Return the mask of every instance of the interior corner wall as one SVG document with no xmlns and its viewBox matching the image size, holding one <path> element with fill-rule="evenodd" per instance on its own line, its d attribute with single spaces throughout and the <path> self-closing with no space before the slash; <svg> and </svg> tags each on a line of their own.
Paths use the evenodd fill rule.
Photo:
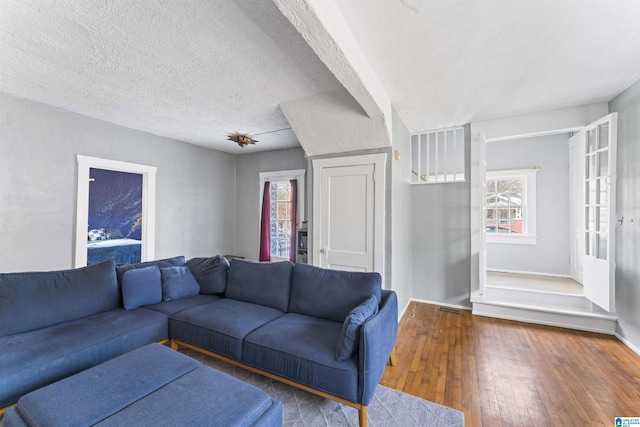
<svg viewBox="0 0 640 427">
<path fill-rule="evenodd" d="M 470 230 L 470 126 L 465 124 L 465 182 L 430 184 L 415 184 L 411 186 L 412 273 L 412 295 L 414 299 L 460 306 L 470 306 L 470 271 L 471 267 Z"/>
<path fill-rule="evenodd" d="M 618 112 L 617 151 L 617 192 L 616 209 L 618 218 L 624 218 L 622 225 L 616 225 L 616 256 L 615 297 L 616 313 L 618 320 L 617 333 L 640 350 L 640 184 L 640 119 L 640 80 L 613 99 L 610 105 L 610 112 Z"/>
<path fill-rule="evenodd" d="M 235 155 L 228 154 L 130 129 L 5 94 L 0 93 L 0 241 L 0 272 L 64 269 L 73 267 L 75 232 L 77 171 L 76 154 L 148 165 L 157 167 L 155 258 L 183 255 L 188 258 L 235 252 Z"/>
<path fill-rule="evenodd" d="M 261 194 L 259 173 L 286 170 L 307 169 L 307 162 L 303 148 L 287 149 L 236 155 L 236 187 L 237 191 L 236 200 L 236 234 L 237 238 L 235 255 L 242 256 L 249 259 L 258 260 L 259 256 L 260 210 L 260 200 Z M 309 181 L 309 172 L 306 173 L 305 181 Z"/>
<path fill-rule="evenodd" d="M 570 204 L 569 181 L 569 158 L 568 133 L 541 136 L 491 142 L 487 143 L 487 171 L 539 167 L 536 176 L 536 201 L 537 243 L 532 245 L 501 243 L 487 243 L 487 270 L 495 270 L 561 276 L 570 276 L 570 243 L 569 232 L 570 228 L 569 215 Z"/>
<path fill-rule="evenodd" d="M 406 308 L 412 296 L 411 283 L 412 263 L 411 244 L 412 240 L 411 219 L 411 187 L 409 183 L 410 155 L 410 134 L 394 107 L 392 113 L 392 136 L 393 152 L 389 159 L 392 165 L 391 196 L 391 287 L 398 295 L 398 306 L 400 313 Z M 400 155 L 398 160 L 395 155 L 396 151 Z"/>
</svg>

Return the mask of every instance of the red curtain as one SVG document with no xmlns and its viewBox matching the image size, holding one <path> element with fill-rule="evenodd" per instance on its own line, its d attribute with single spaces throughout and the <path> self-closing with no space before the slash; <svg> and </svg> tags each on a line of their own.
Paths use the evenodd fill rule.
<svg viewBox="0 0 640 427">
<path fill-rule="evenodd" d="M 293 179 L 295 180 L 290 180 L 291 191 L 290 204 L 290 218 L 291 224 L 290 247 L 290 261 L 295 263 L 296 257 L 296 239 L 297 207 L 297 180 Z"/>
<path fill-rule="evenodd" d="M 270 261 L 270 201 L 270 182 L 266 181 L 264 184 L 262 208 L 261 220 L 260 243 L 260 248 L 259 261 Z"/>
</svg>

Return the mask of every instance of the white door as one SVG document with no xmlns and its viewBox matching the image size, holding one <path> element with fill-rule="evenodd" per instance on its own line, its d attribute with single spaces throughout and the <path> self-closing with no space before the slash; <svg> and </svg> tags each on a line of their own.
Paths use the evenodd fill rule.
<svg viewBox="0 0 640 427">
<path fill-rule="evenodd" d="M 314 174 L 313 259 L 313 263 L 322 267 L 350 271 L 377 271 L 382 274 L 384 269 L 384 167 L 386 155 L 377 155 L 357 156 L 335 159 L 313 160 Z"/>
<path fill-rule="evenodd" d="M 570 169 L 570 256 L 571 279 L 583 285 L 585 235 L 584 219 L 585 205 L 584 189 L 585 177 L 585 131 L 580 131 L 569 139 Z"/>
<path fill-rule="evenodd" d="M 487 169 L 486 156 L 486 139 L 483 133 L 478 135 L 480 147 L 479 170 L 481 178 L 480 204 L 481 226 L 480 240 L 479 263 L 480 270 L 479 287 L 480 295 L 484 295 L 485 289 L 487 282 L 487 255 L 486 232 L 486 211 L 485 207 L 486 203 L 486 173 Z"/>
<path fill-rule="evenodd" d="M 585 190 L 584 194 L 585 208 L 584 282 L 585 296 L 597 305 L 610 312 L 614 312 L 615 278 L 615 227 L 617 220 L 615 213 L 616 195 L 616 156 L 617 134 L 617 113 L 612 113 L 585 128 L 586 137 L 585 170 Z"/>
</svg>

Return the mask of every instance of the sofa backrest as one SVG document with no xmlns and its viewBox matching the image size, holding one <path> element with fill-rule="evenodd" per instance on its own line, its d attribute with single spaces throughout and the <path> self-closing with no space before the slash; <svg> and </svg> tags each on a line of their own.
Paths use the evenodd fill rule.
<svg viewBox="0 0 640 427">
<path fill-rule="evenodd" d="M 228 273 L 227 286 L 225 292 L 225 297 L 238 300 L 270 307 L 286 312 L 288 307 L 290 294 L 293 265 L 290 261 L 272 263 L 251 261 L 240 259 L 231 259 Z"/>
<path fill-rule="evenodd" d="M 343 322 L 352 309 L 359 305 L 372 295 L 376 296 L 379 304 L 381 300 L 381 276 L 374 272 L 352 272 L 326 269 L 305 264 L 297 263 L 294 269 L 289 312 L 297 313 L 338 322 Z"/>
<path fill-rule="evenodd" d="M 60 271 L 14 273 L 0 274 L 0 337 L 34 330 L 121 307 L 114 260 L 109 260 L 93 265 L 76 269 Z"/>
</svg>

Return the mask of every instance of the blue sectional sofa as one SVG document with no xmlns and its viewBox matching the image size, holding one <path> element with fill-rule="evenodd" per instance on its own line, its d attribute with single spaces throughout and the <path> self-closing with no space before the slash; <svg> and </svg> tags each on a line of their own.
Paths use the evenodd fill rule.
<svg viewBox="0 0 640 427">
<path fill-rule="evenodd" d="M 230 262 L 219 256 L 188 260 L 180 257 L 132 265 L 117 266 L 111 261 L 68 271 L 0 274 L 0 409 L 14 404 L 22 395 L 150 343 L 171 341 L 172 348 L 188 347 L 359 409 L 361 427 L 367 424 L 367 407 L 393 350 L 397 334 L 397 299 L 394 291 L 381 290 L 381 277 L 376 273 L 359 273 L 329 270 L 291 262 L 263 263 L 234 259 Z"/>
</svg>

